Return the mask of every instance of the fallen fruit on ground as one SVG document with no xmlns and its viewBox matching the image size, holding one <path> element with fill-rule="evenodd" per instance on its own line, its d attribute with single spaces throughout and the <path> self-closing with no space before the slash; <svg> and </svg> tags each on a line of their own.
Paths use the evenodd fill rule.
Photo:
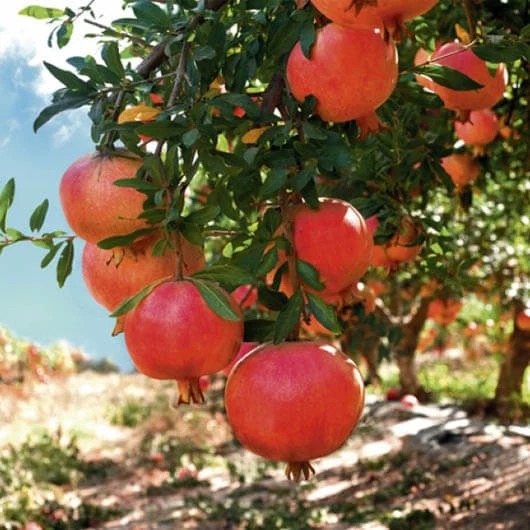
<svg viewBox="0 0 530 530">
<path fill-rule="evenodd" d="M 313 471 L 310 461 L 331 453 L 343 445 L 358 423 L 364 406 L 364 387 L 361 375 L 354 362 L 333 346 L 309 341 L 297 341 L 278 344 L 267 343 L 255 349 L 236 364 L 227 381 L 225 389 L 225 402 L 228 418 L 236 437 L 245 448 L 267 459 L 287 462 L 286 476 L 296 480 L 309 477 Z"/>
<path fill-rule="evenodd" d="M 113 236 L 125 235 L 148 226 L 145 220 L 137 218 L 142 212 L 146 196 L 133 188 L 115 186 L 114 182 L 120 179 L 134 179 L 137 172 L 142 166 L 143 160 L 137 156 L 116 152 L 111 154 L 95 152 L 85 155 L 74 162 L 65 172 L 60 182 L 60 198 L 63 211 L 69 225 L 76 235 L 89 242 L 94 243 Z"/>
<path fill-rule="evenodd" d="M 204 401 L 199 381 L 200 376 L 212 374 L 221 370 L 231 362 L 239 349 L 243 338 L 243 322 L 239 307 L 229 294 L 216 287 L 226 299 L 239 319 L 229 320 L 221 316 L 208 306 L 195 283 L 190 280 L 165 281 L 154 288 L 136 307 L 126 314 L 124 332 L 127 349 L 136 368 L 143 374 L 156 379 L 173 379 L 177 381 L 179 392 L 176 404 Z M 208 286 L 212 286 L 207 282 L 202 282 Z"/>
</svg>

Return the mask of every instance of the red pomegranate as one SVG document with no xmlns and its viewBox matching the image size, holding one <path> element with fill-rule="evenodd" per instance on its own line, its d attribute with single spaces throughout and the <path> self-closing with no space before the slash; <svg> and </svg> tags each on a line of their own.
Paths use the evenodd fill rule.
<svg viewBox="0 0 530 530">
<path fill-rule="evenodd" d="M 287 81 L 295 99 L 302 102 L 306 96 L 313 95 L 317 101 L 315 111 L 324 121 L 341 122 L 353 120 L 370 114 L 387 100 L 396 85 L 398 70 L 397 50 L 393 42 L 384 40 L 379 30 L 346 28 L 333 22 L 317 30 L 316 38 L 308 60 L 303 53 L 300 42 L 297 43 L 291 52 L 287 64 Z"/>
<path fill-rule="evenodd" d="M 526 308 L 521 311 L 517 313 L 515 321 L 516 327 L 524 331 L 530 331 L 530 308 Z"/>
<path fill-rule="evenodd" d="M 134 308 L 126 316 L 124 326 L 125 341 L 127 349 L 136 368 L 145 375 L 157 379 L 177 379 L 179 393 L 177 404 L 204 401 L 199 381 L 200 376 L 212 374 L 221 370 L 232 361 L 239 349 L 243 338 L 243 322 L 241 313 L 237 304 L 228 293 L 224 293 L 231 306 L 239 316 L 238 320 L 229 320 L 220 316 L 209 307 L 201 295 L 197 286 L 191 280 L 178 280 L 161 283 Z"/>
<path fill-rule="evenodd" d="M 349 0 L 311 0 L 314 6 L 323 14 L 332 21 L 345 26 L 360 28 L 374 28 L 384 26 L 391 34 L 403 27 L 403 23 L 429 11 L 439 0 L 379 0 L 375 3 Z"/>
<path fill-rule="evenodd" d="M 146 227 L 146 220 L 137 218 L 142 212 L 146 196 L 134 189 L 115 186 L 114 182 L 119 179 L 134 178 L 143 163 L 142 159 L 132 155 L 95 153 L 91 153 L 75 161 L 65 172 L 60 183 L 60 200 L 65 217 L 72 230 L 80 237 L 89 242 L 95 243 L 112 236 L 124 235 Z"/>
<path fill-rule="evenodd" d="M 497 116 L 493 110 L 489 109 L 472 110 L 466 121 L 455 121 L 454 126 L 457 137 L 463 141 L 467 145 L 478 147 L 482 147 L 492 142 L 496 137 L 499 131 L 499 124 Z"/>
<path fill-rule="evenodd" d="M 410 217 L 406 216 L 401 219 L 396 233 L 385 245 L 374 245 L 373 253 L 371 262 L 372 266 L 379 266 L 394 269 L 401 263 L 407 263 L 415 260 L 422 250 L 423 244 L 418 242 L 422 234 L 421 228 Z M 379 224 L 376 216 L 372 216 L 366 221 L 370 231 L 374 234 Z"/>
<path fill-rule="evenodd" d="M 247 355 L 233 368 L 225 386 L 225 402 L 228 419 L 238 440 L 249 450 L 267 459 L 287 462 L 286 476 L 298 480 L 302 474 L 307 479 L 313 470 L 309 461 L 329 454 L 343 445 L 359 421 L 364 406 L 364 387 L 361 375 L 356 365 L 341 352 L 332 346 L 307 341 L 276 344 L 269 343 L 260 346 Z"/>
<path fill-rule="evenodd" d="M 235 357 L 227 366 L 223 368 L 222 372 L 227 378 L 234 366 L 238 361 L 255 348 L 260 344 L 257 342 L 243 342 L 240 347 Z"/>
<path fill-rule="evenodd" d="M 288 212 L 288 218 L 291 225 L 293 245 L 297 258 L 312 265 L 319 273 L 319 278 L 326 287 L 318 293 L 325 296 L 337 293 L 356 282 L 362 277 L 370 265 L 373 243 L 373 238 L 361 214 L 350 204 L 342 200 L 333 198 L 320 198 L 319 209 L 314 209 L 303 203 L 293 205 Z"/>
<path fill-rule="evenodd" d="M 160 236 L 154 235 L 139 240 L 129 247 L 109 250 L 105 250 L 92 243 L 85 243 L 82 256 L 82 274 L 86 287 L 94 299 L 105 308 L 112 311 L 125 299 L 135 294 L 154 281 L 175 275 L 177 269 L 178 255 L 176 249 L 167 249 L 162 256 L 153 256 L 153 248 Z M 204 254 L 201 248 L 188 242 L 184 237 L 180 237 L 181 243 L 183 274 L 189 275 L 203 268 L 205 264 Z"/>
<path fill-rule="evenodd" d="M 430 302 L 428 310 L 428 317 L 438 324 L 444 326 L 448 325 L 455 321 L 463 305 L 460 300 L 449 298 L 437 298 Z"/>
<path fill-rule="evenodd" d="M 252 307 L 256 304 L 258 297 L 258 293 L 257 288 L 252 285 L 240 285 L 230 293 L 243 310 Z"/>
<path fill-rule="evenodd" d="M 482 88 L 471 90 L 456 90 L 445 87 L 434 82 L 430 87 L 442 100 L 446 108 L 458 111 L 465 111 L 478 110 L 491 107 L 502 99 L 507 80 L 506 70 L 503 64 L 498 65 L 495 75 L 490 74 L 487 64 L 462 43 L 458 41 L 453 41 L 439 46 L 434 52 L 431 59 L 434 64 L 445 66 L 463 73 L 476 82 L 482 84 Z"/>
<path fill-rule="evenodd" d="M 452 154 L 442 158 L 441 163 L 442 167 L 451 178 L 456 187 L 461 187 L 470 184 L 476 180 L 480 174 L 481 169 L 478 161 L 468 152 L 463 152 L 461 153 L 452 153 Z"/>
</svg>

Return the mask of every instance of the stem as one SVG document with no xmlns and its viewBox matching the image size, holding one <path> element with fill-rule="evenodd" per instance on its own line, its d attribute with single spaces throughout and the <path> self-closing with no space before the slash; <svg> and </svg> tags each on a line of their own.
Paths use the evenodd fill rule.
<svg viewBox="0 0 530 530">
<path fill-rule="evenodd" d="M 121 38 L 129 40 L 133 42 L 142 46 L 150 46 L 146 41 L 128 33 L 115 30 L 113 28 L 89 19 L 85 19 L 82 21 L 88 24 L 92 25 L 112 34 L 112 36 Z"/>
<path fill-rule="evenodd" d="M 111 118 L 112 122 L 116 122 L 120 114 L 124 99 L 127 91 L 122 88 L 117 94 L 114 102 L 114 106 Z M 102 143 L 102 148 L 107 149 L 112 149 L 113 144 L 116 140 L 118 133 L 115 131 L 109 131 L 105 136 Z"/>
<path fill-rule="evenodd" d="M 470 36 L 473 42 L 476 38 L 476 26 L 474 22 L 474 18 L 472 15 L 472 8 L 470 0 L 463 0 L 463 6 L 465 13 L 467 23 Z"/>
<path fill-rule="evenodd" d="M 179 281 L 183 279 L 183 269 L 184 267 L 182 237 L 181 232 L 177 233 L 176 242 L 177 265 L 175 276 L 175 280 Z"/>
</svg>

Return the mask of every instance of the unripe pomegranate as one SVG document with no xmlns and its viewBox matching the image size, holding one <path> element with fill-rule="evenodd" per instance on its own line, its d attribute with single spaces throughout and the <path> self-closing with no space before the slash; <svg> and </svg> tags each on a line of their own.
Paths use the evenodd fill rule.
<svg viewBox="0 0 530 530">
<path fill-rule="evenodd" d="M 407 263 L 413 261 L 420 253 L 423 247 L 422 243 L 418 242 L 422 234 L 421 228 L 409 217 L 405 216 L 401 220 L 396 233 L 388 242 L 382 245 L 374 245 L 373 253 L 371 262 L 372 266 L 381 266 L 389 269 L 393 269 L 401 263 Z M 369 229 L 374 235 L 379 223 L 376 216 L 372 216 L 366 220 Z"/>
<path fill-rule="evenodd" d="M 397 49 L 391 40 L 385 41 L 379 30 L 346 28 L 337 24 L 331 23 L 317 30 L 316 38 L 311 50 L 309 60 L 303 53 L 300 42 L 297 43 L 291 52 L 287 64 L 287 80 L 293 95 L 301 103 L 306 96 L 313 95 L 317 101 L 315 111 L 324 121 L 341 122 L 352 120 L 371 114 L 389 98 L 396 84 L 398 71 Z"/>
<path fill-rule="evenodd" d="M 455 121 L 454 126 L 456 134 L 465 144 L 478 147 L 484 146 L 492 142 L 499 132 L 499 126 L 498 119 L 494 111 L 490 109 L 483 109 L 471 111 L 466 121 Z"/>
<path fill-rule="evenodd" d="M 224 293 L 231 306 L 239 316 L 238 320 L 229 320 L 220 316 L 209 307 L 201 295 L 197 286 L 190 280 L 166 281 L 157 286 L 133 309 L 125 317 L 124 332 L 127 349 L 135 366 L 141 373 L 156 379 L 177 379 L 179 391 L 177 404 L 204 401 L 199 382 L 200 376 L 218 372 L 231 362 L 239 349 L 243 338 L 243 322 L 241 313 L 237 304 L 228 293 Z"/>
<path fill-rule="evenodd" d="M 92 243 L 85 243 L 82 256 L 82 273 L 85 284 L 92 297 L 105 308 L 111 311 L 127 298 L 134 295 L 149 284 L 153 282 L 176 274 L 178 263 L 178 249 L 167 248 L 161 256 L 153 256 L 153 248 L 160 235 L 154 235 L 139 240 L 130 246 L 125 248 L 105 250 Z M 179 235 L 182 258 L 183 275 L 189 275 L 203 268 L 205 264 L 204 254 L 201 248 L 190 243 L 183 237 Z"/>
<path fill-rule="evenodd" d="M 289 209 L 288 218 L 292 232 L 292 241 L 297 258 L 310 264 L 318 271 L 320 279 L 325 287 L 319 294 L 326 296 L 338 293 L 359 280 L 364 274 L 370 265 L 373 243 L 373 238 L 361 214 L 350 204 L 342 200 L 333 198 L 320 198 L 319 209 L 313 209 L 304 203 L 295 204 Z"/>
<path fill-rule="evenodd" d="M 446 108 L 458 111 L 464 111 L 478 110 L 494 106 L 503 96 L 507 80 L 506 70 L 503 64 L 498 65 L 495 75 L 491 75 L 485 62 L 477 56 L 461 42 L 453 41 L 439 46 L 434 52 L 431 59 L 434 64 L 445 66 L 463 73 L 473 80 L 482 85 L 482 88 L 471 90 L 456 90 L 445 87 L 434 82 L 430 87 L 442 100 Z"/>
<path fill-rule="evenodd" d="M 255 349 L 236 364 L 228 378 L 225 389 L 225 402 L 228 419 L 236 437 L 245 448 L 267 459 L 288 462 L 286 473 L 289 478 L 299 479 L 302 474 L 307 479 L 314 470 L 308 461 L 329 454 L 343 445 L 359 421 L 364 406 L 364 387 L 361 375 L 356 365 L 341 352 L 332 346 L 305 341 L 276 344 L 265 344 Z"/>
<path fill-rule="evenodd" d="M 372 28 L 384 26 L 391 34 L 403 27 L 404 23 L 426 12 L 436 4 L 438 0 L 388 0 L 379 0 L 375 3 L 362 2 L 349 0 L 311 0 L 314 6 L 323 14 L 332 21 L 345 26 L 360 28 Z"/>
<path fill-rule="evenodd" d="M 134 189 L 115 186 L 114 182 L 119 179 L 134 178 L 143 163 L 142 159 L 132 155 L 91 153 L 75 161 L 65 172 L 60 183 L 60 200 L 65 217 L 72 230 L 80 237 L 93 244 L 112 236 L 125 235 L 147 226 L 146 221 L 137 217 L 142 213 L 145 195 Z"/>
<path fill-rule="evenodd" d="M 515 321 L 516 327 L 524 331 L 530 331 L 530 308 L 525 308 L 525 309 L 519 312 L 516 317 Z"/>
<path fill-rule="evenodd" d="M 463 152 L 461 153 L 453 153 L 441 159 L 441 164 L 443 168 L 457 187 L 461 187 L 470 184 L 476 180 L 480 174 L 481 169 L 478 161 L 468 152 Z"/>
</svg>

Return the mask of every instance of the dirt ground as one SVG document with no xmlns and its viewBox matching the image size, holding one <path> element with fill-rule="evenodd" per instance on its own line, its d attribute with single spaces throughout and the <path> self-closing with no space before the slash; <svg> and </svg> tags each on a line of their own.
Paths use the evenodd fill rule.
<svg viewBox="0 0 530 530">
<path fill-rule="evenodd" d="M 31 433 L 43 429 L 75 434 L 83 459 L 93 463 L 98 472 L 62 489 L 62 495 L 108 510 L 106 518 L 90 528 L 130 530 L 194 529 L 215 530 L 286 529 L 372 530 L 427 529 L 525 530 L 530 527 L 530 427 L 522 425 L 503 426 L 482 417 L 471 417 L 453 403 L 408 407 L 369 395 L 362 422 L 341 450 L 313 463 L 317 473 L 313 479 L 296 484 L 284 479 L 282 465 L 268 463 L 244 451 L 233 439 L 222 409 L 222 377 L 213 381 L 206 406 L 173 410 L 169 406 L 173 385 L 149 381 L 140 375 L 82 373 L 43 383 L 34 382 L 21 388 L 0 386 L 0 447 L 22 441 Z M 137 426 L 124 426 L 125 420 L 116 421 L 116 411 L 127 409 L 131 413 L 133 403 L 141 416 L 145 410 L 137 406 L 142 403 L 149 413 L 136 420 Z"/>
</svg>

